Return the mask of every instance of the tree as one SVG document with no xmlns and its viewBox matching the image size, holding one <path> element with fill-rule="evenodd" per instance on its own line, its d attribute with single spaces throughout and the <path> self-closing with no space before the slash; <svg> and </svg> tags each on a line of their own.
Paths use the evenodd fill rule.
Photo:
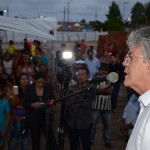
<svg viewBox="0 0 150 150">
<path fill-rule="evenodd" d="M 90 20 L 89 25 L 94 31 L 102 32 L 101 31 L 103 28 L 103 23 L 99 21 L 91 21 Z"/>
<path fill-rule="evenodd" d="M 106 15 L 108 20 L 105 22 L 105 26 L 106 26 L 105 28 L 110 31 L 118 31 L 123 30 L 124 25 L 122 19 L 122 18 L 119 7 L 113 0 L 111 7 L 110 5 L 109 9 L 109 13 Z"/>
<path fill-rule="evenodd" d="M 146 20 L 145 9 L 142 3 L 138 2 L 133 6 L 133 7 L 131 11 L 131 26 L 134 27 L 138 27 L 146 24 Z"/>
<path fill-rule="evenodd" d="M 145 12 L 147 23 L 149 26 L 150 24 L 150 3 L 149 1 L 146 5 L 145 3 Z"/>
<path fill-rule="evenodd" d="M 83 19 L 79 22 L 85 24 L 87 23 L 85 19 Z"/>
</svg>

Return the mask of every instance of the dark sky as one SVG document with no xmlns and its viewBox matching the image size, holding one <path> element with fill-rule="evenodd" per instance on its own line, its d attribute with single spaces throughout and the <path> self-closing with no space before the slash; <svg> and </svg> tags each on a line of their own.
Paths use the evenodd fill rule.
<svg viewBox="0 0 150 150">
<path fill-rule="evenodd" d="M 91 21 L 96 19 L 102 21 L 106 20 L 106 15 L 112 2 L 112 0 L 0 0 L 0 10 L 4 10 L 8 8 L 9 16 L 14 17 L 14 16 L 31 18 L 43 16 L 46 17 L 50 16 L 51 17 L 55 17 L 59 21 L 64 21 L 64 17 L 65 18 L 67 22 L 68 19 L 67 10 L 69 3 L 69 21 L 82 21 L 80 20 L 84 19 L 87 21 Z M 130 17 L 130 13 L 131 9 L 133 6 L 137 1 L 138 0 L 113 0 L 116 2 L 120 9 L 122 15 L 124 19 L 126 19 Z M 140 0 L 138 1 L 144 4 L 150 0 Z M 66 15 L 64 15 L 64 11 L 66 8 Z M 7 16 L 6 12 L 4 15 Z"/>
</svg>

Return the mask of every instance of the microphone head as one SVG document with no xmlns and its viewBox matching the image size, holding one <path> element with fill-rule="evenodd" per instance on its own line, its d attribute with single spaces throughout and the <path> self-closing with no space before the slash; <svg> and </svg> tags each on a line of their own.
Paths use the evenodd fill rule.
<svg viewBox="0 0 150 150">
<path fill-rule="evenodd" d="M 114 83 L 118 81 L 119 77 L 117 73 L 116 72 L 112 72 L 108 74 L 106 78 L 108 78 L 106 79 L 112 83 Z"/>
</svg>

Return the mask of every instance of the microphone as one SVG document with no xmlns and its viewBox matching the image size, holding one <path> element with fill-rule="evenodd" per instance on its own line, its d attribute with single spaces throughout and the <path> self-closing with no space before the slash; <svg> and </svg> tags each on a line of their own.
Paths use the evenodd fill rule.
<svg viewBox="0 0 150 150">
<path fill-rule="evenodd" d="M 112 83 L 114 83 L 118 81 L 119 77 L 117 73 L 116 72 L 112 72 L 107 75 L 102 76 L 98 76 L 88 79 L 88 82 L 91 83 L 98 83 L 104 81 L 108 81 Z"/>
<path fill-rule="evenodd" d="M 37 108 L 41 108 L 44 109 L 48 107 L 52 107 L 56 104 L 55 103 L 54 99 L 50 99 L 52 100 L 49 100 L 45 102 L 41 102 L 39 103 L 39 107 Z"/>
</svg>

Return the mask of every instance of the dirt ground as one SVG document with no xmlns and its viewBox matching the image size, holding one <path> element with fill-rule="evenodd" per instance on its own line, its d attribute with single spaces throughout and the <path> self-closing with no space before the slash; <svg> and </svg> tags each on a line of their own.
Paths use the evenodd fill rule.
<svg viewBox="0 0 150 150">
<path fill-rule="evenodd" d="M 123 112 L 123 110 L 125 106 L 127 100 L 126 95 L 126 90 L 124 86 L 122 84 L 120 91 L 118 101 L 118 105 L 115 113 L 112 113 L 111 124 L 111 134 L 112 144 L 114 148 L 112 149 L 115 150 L 124 150 L 126 146 L 126 143 L 122 137 L 120 133 L 120 127 L 119 129 L 121 119 Z M 102 124 L 100 119 L 97 125 L 97 128 L 95 142 L 93 146 L 92 144 L 92 150 L 106 150 L 109 148 L 104 147 L 102 137 Z M 60 109 L 60 103 L 59 103 L 55 106 L 54 121 L 54 131 L 57 142 L 58 140 L 58 136 L 57 129 L 59 125 Z M 64 149 L 62 150 L 69 150 L 69 146 L 68 137 L 66 133 L 65 138 Z M 45 150 L 45 139 L 46 138 L 42 137 L 42 150 Z M 97 43 L 93 42 L 89 42 L 88 45 L 94 45 L 96 48 Z M 18 144 L 17 149 L 18 150 L 20 150 L 20 144 Z M 67 45 L 70 47 L 74 46 L 73 45 L 73 43 Z M 31 139 L 30 141 L 30 150 L 31 150 Z"/>
<path fill-rule="evenodd" d="M 124 150 L 126 145 L 126 143 L 122 137 L 120 133 L 119 127 L 121 119 L 123 112 L 124 107 L 126 103 L 126 90 L 124 86 L 122 84 L 120 91 L 118 101 L 118 105 L 115 113 L 112 113 L 111 124 L 111 134 L 112 144 L 114 148 L 112 149 L 115 150 Z M 102 124 L 100 119 L 97 125 L 97 128 L 95 142 L 93 146 L 92 144 L 92 150 L 105 150 L 109 149 L 105 147 L 104 146 L 102 138 Z M 60 105 L 58 105 L 60 104 L 56 105 L 56 113 L 54 115 L 54 127 L 56 139 L 58 139 L 58 134 L 56 132 L 57 126 L 58 128 L 59 116 Z M 69 150 L 69 146 L 68 137 L 66 134 L 65 139 L 64 150 Z"/>
</svg>

